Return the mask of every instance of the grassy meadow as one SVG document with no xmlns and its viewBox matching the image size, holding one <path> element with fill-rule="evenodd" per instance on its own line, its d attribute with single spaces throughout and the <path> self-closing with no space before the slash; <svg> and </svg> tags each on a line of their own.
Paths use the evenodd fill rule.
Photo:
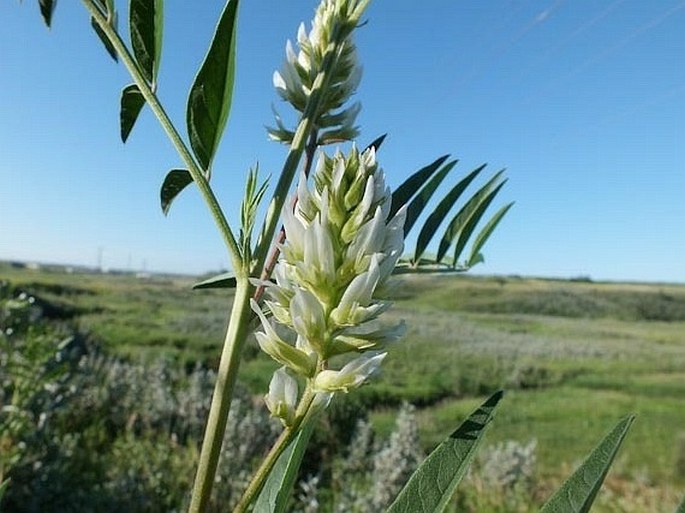
<svg viewBox="0 0 685 513">
<path fill-rule="evenodd" d="M 593 283 L 588 280 L 571 281 L 438 275 L 399 276 L 394 283 L 392 319 L 405 319 L 409 331 L 403 342 L 391 348 L 380 378 L 349 400 L 372 409 L 370 416 L 378 432 L 390 433 L 399 407 L 405 400 L 417 406 L 421 442 L 427 450 L 448 434 L 489 394 L 501 387 L 508 391 L 486 442 L 490 444 L 514 439 L 524 444 L 537 439 L 537 474 L 550 488 L 569 472 L 622 415 L 635 412 L 638 416 L 604 490 L 604 511 L 633 511 L 607 506 L 612 498 L 654 496 L 653 503 L 671 512 L 685 484 L 685 285 Z M 199 362 L 211 367 L 217 365 L 231 292 L 227 290 L 191 291 L 192 278 L 154 276 L 143 280 L 129 275 L 85 274 L 26 270 L 0 264 L 0 278 L 29 291 L 46 304 L 46 316 L 69 320 L 110 353 L 133 359 L 170 358 L 190 367 Z M 274 365 L 250 343 L 240 378 L 254 394 L 264 394 Z"/>
</svg>

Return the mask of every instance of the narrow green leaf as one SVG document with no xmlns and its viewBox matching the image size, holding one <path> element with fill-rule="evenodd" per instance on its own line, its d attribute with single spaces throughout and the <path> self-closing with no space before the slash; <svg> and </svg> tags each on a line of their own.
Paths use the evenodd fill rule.
<svg viewBox="0 0 685 513">
<path fill-rule="evenodd" d="M 685 513 L 685 496 L 678 506 L 675 512 L 676 513 Z"/>
<path fill-rule="evenodd" d="M 405 238 L 417 221 L 433 195 L 444 179 L 456 164 L 456 161 L 452 161 L 440 169 L 418 193 L 409 204 L 407 208 L 406 218 L 404 226 L 404 234 Z"/>
<path fill-rule="evenodd" d="M 389 217 L 394 216 L 397 211 L 404 205 L 408 203 L 409 201 L 424 184 L 442 165 L 449 157 L 449 155 L 444 155 L 433 162 L 417 171 L 404 181 L 392 194 L 392 202 Z"/>
<path fill-rule="evenodd" d="M 114 61 L 118 61 L 117 53 L 115 49 L 110 41 L 104 32 L 94 18 L 91 18 L 91 25 L 97 35 L 103 44 L 105 48 Z"/>
<path fill-rule="evenodd" d="M 234 273 L 230 272 L 226 272 L 212 277 L 200 282 L 193 285 L 191 289 L 201 289 L 224 288 L 235 288 L 237 283 Z"/>
<path fill-rule="evenodd" d="M 450 222 L 442 237 L 437 254 L 436 260 L 440 262 L 451 245 L 460 233 L 477 208 L 503 174 L 504 170 L 502 170 L 497 173 L 469 199 Z"/>
<path fill-rule="evenodd" d="M 466 221 L 463 228 L 459 233 L 459 237 L 455 246 L 455 250 L 452 264 L 456 267 L 458 263 L 458 259 L 463 251 L 478 224 L 494 199 L 506 182 L 506 179 L 486 195 L 473 211 Z"/>
<path fill-rule="evenodd" d="M 540 513 L 584 513 L 588 512 L 627 433 L 635 418 L 633 414 L 622 419 L 616 426 L 600 443 L 574 473 L 547 502 L 540 511 Z"/>
<path fill-rule="evenodd" d="M 387 136 L 387 133 L 380 136 L 370 143 L 365 149 L 365 151 L 366 151 L 372 148 L 377 152 L 381 146 Z"/>
<path fill-rule="evenodd" d="M 474 170 L 456 184 L 439 203 L 433 212 L 429 215 L 420 232 L 418 237 L 414 255 L 414 261 L 418 262 L 439 227 L 456 202 L 477 175 L 485 168 L 485 163 Z"/>
<path fill-rule="evenodd" d="M 188 171 L 184 169 L 174 169 L 169 172 L 165 178 L 160 192 L 161 206 L 164 215 L 168 214 L 172 202 L 179 193 L 188 185 L 193 181 L 192 177 Z"/>
<path fill-rule="evenodd" d="M 239 0 L 228 0 L 221 16 L 208 52 L 202 64 L 189 93 L 187 108 L 187 123 L 191 146 L 203 169 L 208 173 L 227 120 L 231 107 L 235 70 L 235 47 L 237 28 L 236 20 Z"/>
<path fill-rule="evenodd" d="M 120 122 L 121 140 L 125 143 L 142 109 L 145 104 L 145 100 L 140 90 L 136 84 L 131 84 L 122 89 L 120 113 Z"/>
<path fill-rule="evenodd" d="M 310 438 L 315 422 L 310 420 L 303 426 L 295 439 L 291 442 L 278 459 L 267 479 L 255 503 L 253 513 L 281 513 L 285 512 L 287 504 L 297 477 L 300 466 Z"/>
<path fill-rule="evenodd" d="M 56 0 L 39 0 L 39 6 L 41 14 L 45 23 L 47 27 L 51 27 L 52 18 L 56 4 Z"/>
<path fill-rule="evenodd" d="M 467 267 L 472 267 L 478 263 L 484 262 L 484 258 L 480 252 L 483 246 L 494 231 L 501 220 L 511 207 L 513 206 L 514 202 L 511 202 L 503 207 L 493 216 L 479 233 L 474 241 L 468 261 Z"/>
<path fill-rule="evenodd" d="M 163 0 L 130 0 L 129 13 L 129 25 L 132 48 L 136 60 L 147 80 L 151 84 L 155 84 L 160 63 L 163 27 Z"/>
<path fill-rule="evenodd" d="M 438 513 L 444 510 L 452 497 L 457 486 L 464 476 L 490 424 L 497 406 L 503 395 L 501 390 L 489 398 L 444 441 L 432 452 L 414 473 L 386 513 Z"/>
</svg>

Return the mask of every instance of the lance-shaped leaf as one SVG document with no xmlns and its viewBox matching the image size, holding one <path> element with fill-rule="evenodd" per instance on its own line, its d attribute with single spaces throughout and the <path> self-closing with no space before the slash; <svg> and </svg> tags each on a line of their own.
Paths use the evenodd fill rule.
<svg viewBox="0 0 685 513">
<path fill-rule="evenodd" d="M 506 182 L 506 179 L 486 195 L 483 199 L 476 207 L 464 225 L 463 229 L 459 232 L 459 236 L 456 245 L 452 264 L 455 268 L 458 264 L 458 260 L 466 245 L 474 232 L 476 227 L 494 199 Z"/>
<path fill-rule="evenodd" d="M 263 487 L 255 503 L 253 513 L 284 513 L 297 478 L 300 466 L 314 426 L 314 422 L 310 420 L 301 428 L 299 433 L 278 458 Z"/>
<path fill-rule="evenodd" d="M 539 512 L 541 513 L 587 513 L 590 508 L 627 433 L 635 419 L 635 415 L 629 415 L 620 421 L 616 426 L 600 443 L 574 473 L 548 501 Z"/>
<path fill-rule="evenodd" d="M 136 60 L 148 83 L 155 85 L 161 56 L 163 25 L 163 0 L 131 0 L 129 6 L 129 24 L 131 43 Z"/>
<path fill-rule="evenodd" d="M 449 172 L 453 169 L 457 162 L 456 160 L 450 162 L 440 169 L 418 193 L 408 205 L 404 228 L 404 234 L 405 238 L 411 230 L 430 200 L 432 196 Z"/>
<path fill-rule="evenodd" d="M 140 90 L 136 84 L 130 84 L 122 90 L 120 113 L 120 129 L 122 142 L 125 143 L 142 109 L 145 104 L 145 100 Z"/>
<path fill-rule="evenodd" d="M 230 272 L 226 272 L 209 278 L 192 286 L 193 289 L 202 289 L 225 288 L 235 288 L 237 283 L 234 273 Z"/>
<path fill-rule="evenodd" d="M 484 261 L 484 257 L 480 252 L 482 248 L 501 220 L 511 207 L 513 206 L 514 202 L 511 202 L 500 209 L 488 222 L 475 238 L 468 261 L 467 265 L 469 268 Z"/>
<path fill-rule="evenodd" d="M 502 170 L 496 174 L 469 199 L 450 222 L 440 242 L 436 260 L 440 262 L 453 242 L 462 231 L 464 227 L 478 207 L 496 184 L 504 171 Z"/>
<path fill-rule="evenodd" d="M 91 25 L 98 37 L 100 39 L 108 53 L 114 61 L 118 61 L 118 58 L 116 50 L 107 36 L 95 19 L 96 18 L 91 18 Z M 116 25 L 116 13 L 114 16 L 115 23 Z"/>
<path fill-rule="evenodd" d="M 377 152 L 386 138 L 387 137 L 387 133 L 380 136 L 370 143 L 365 149 L 365 151 L 366 151 L 372 148 Z"/>
<path fill-rule="evenodd" d="M 485 168 L 485 163 L 474 170 L 456 184 L 440 202 L 433 212 L 429 215 L 420 232 L 418 237 L 414 255 L 414 262 L 418 262 L 439 227 L 456 202 L 477 175 Z"/>
<path fill-rule="evenodd" d="M 438 513 L 444 510 L 452 497 L 457 486 L 464 476 L 492 420 L 497 406 L 503 395 L 503 391 L 497 391 L 476 410 L 445 440 L 428 456 L 414 473 L 386 513 Z"/>
<path fill-rule="evenodd" d="M 207 175 L 224 129 L 231 107 L 235 70 L 235 49 L 237 22 L 238 0 L 228 0 L 221 15 L 208 52 L 202 64 L 189 93 L 187 108 L 187 125 L 191 146 L 197 158 Z"/>
<path fill-rule="evenodd" d="M 167 215 L 172 202 L 179 193 L 188 185 L 193 181 L 192 177 L 188 171 L 184 169 L 174 169 L 169 172 L 165 178 L 162 186 L 160 192 L 161 207 L 164 215 Z"/>
<path fill-rule="evenodd" d="M 56 6 L 56 0 L 39 0 L 39 6 L 41 14 L 45 23 L 47 27 L 51 27 L 51 23 L 54 10 Z"/>
<path fill-rule="evenodd" d="M 414 173 L 401 184 L 392 194 L 392 203 L 389 218 L 392 218 L 399 209 L 409 201 L 426 182 L 442 165 L 449 157 L 449 155 L 444 155 L 428 165 Z"/>
</svg>

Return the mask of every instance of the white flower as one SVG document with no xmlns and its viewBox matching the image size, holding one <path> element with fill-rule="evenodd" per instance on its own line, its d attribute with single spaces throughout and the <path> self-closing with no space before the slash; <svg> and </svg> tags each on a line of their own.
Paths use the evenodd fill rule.
<svg viewBox="0 0 685 513">
<path fill-rule="evenodd" d="M 324 356 L 326 352 L 327 338 L 327 324 L 323 308 L 316 296 L 307 290 L 303 289 L 298 289 L 290 303 L 290 315 L 293 327 L 297 334 L 308 342 L 309 344 L 319 355 Z"/>
<path fill-rule="evenodd" d="M 289 426 L 294 418 L 298 397 L 298 385 L 296 380 L 288 371 L 284 366 L 274 372 L 269 387 L 269 393 L 264 397 L 267 407 L 273 416 L 281 419 L 285 426 Z"/>
<path fill-rule="evenodd" d="M 314 381 L 314 386 L 316 390 L 327 392 L 343 391 L 348 392 L 350 388 L 354 388 L 358 387 L 368 379 L 372 374 L 376 372 L 387 353 L 381 353 L 379 354 L 369 354 L 363 355 L 351 361 L 338 371 L 330 370 L 325 370 L 318 373 Z"/>
<path fill-rule="evenodd" d="M 264 332 L 256 332 L 255 336 L 261 349 L 275 360 L 284 365 L 290 368 L 300 375 L 311 377 L 315 373 L 316 356 L 295 347 L 283 340 L 277 333 L 254 300 L 251 300 L 252 309 L 256 312 L 260 319 Z"/>
</svg>

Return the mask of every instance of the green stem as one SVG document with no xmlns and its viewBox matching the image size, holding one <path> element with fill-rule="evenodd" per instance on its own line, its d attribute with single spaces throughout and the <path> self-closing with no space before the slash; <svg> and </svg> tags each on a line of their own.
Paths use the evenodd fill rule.
<svg viewBox="0 0 685 513">
<path fill-rule="evenodd" d="M 243 343 L 249 331 L 249 322 L 251 315 L 250 299 L 252 294 L 252 287 L 247 280 L 239 279 L 237 285 L 230 319 L 231 319 L 224 344 L 208 419 L 201 450 L 199 463 L 191 497 L 189 513 L 199 513 L 205 511 L 210 498 L 224 435 L 232 397 L 240 363 L 240 359 Z"/>
<path fill-rule="evenodd" d="M 231 256 L 233 268 L 237 274 L 242 267 L 242 258 L 235 237 L 202 169 L 196 161 L 171 121 L 153 90 L 146 80 L 125 44 L 114 27 L 108 22 L 108 18 L 92 0 L 81 0 L 93 18 L 98 24 L 113 46 L 151 109 L 187 167 L 214 219 Z"/>
<path fill-rule="evenodd" d="M 292 425 L 283 430 L 256 472 L 232 513 L 245 513 L 249 507 L 261 491 L 269 475 L 282 453 L 295 438 L 303 427 L 306 422 L 310 421 L 313 412 L 312 407 L 315 396 L 315 394 L 309 385 L 305 391 L 300 402 Z"/>
</svg>

